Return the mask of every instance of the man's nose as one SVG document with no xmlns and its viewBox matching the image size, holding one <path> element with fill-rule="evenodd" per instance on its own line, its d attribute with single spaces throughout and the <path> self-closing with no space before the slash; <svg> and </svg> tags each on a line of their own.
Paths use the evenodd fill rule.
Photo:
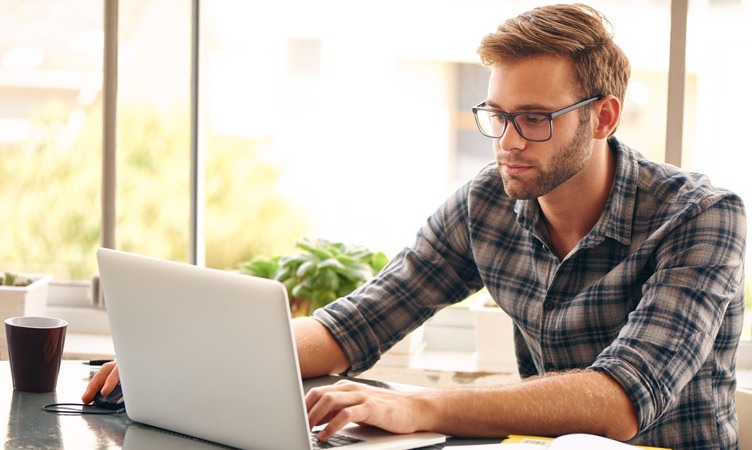
<svg viewBox="0 0 752 450">
<path fill-rule="evenodd" d="M 509 151 L 519 151 L 524 150 L 528 141 L 522 137 L 513 122 L 509 122 L 503 135 L 498 140 L 498 144 L 502 150 Z"/>
</svg>

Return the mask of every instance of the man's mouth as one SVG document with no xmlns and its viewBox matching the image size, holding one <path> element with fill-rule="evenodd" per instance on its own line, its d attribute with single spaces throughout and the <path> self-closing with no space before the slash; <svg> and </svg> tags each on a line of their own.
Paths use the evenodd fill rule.
<svg viewBox="0 0 752 450">
<path fill-rule="evenodd" d="M 512 175 L 520 174 L 532 168 L 534 166 L 527 164 L 516 163 L 504 162 L 500 162 L 499 165 L 502 173 L 506 173 Z"/>
</svg>

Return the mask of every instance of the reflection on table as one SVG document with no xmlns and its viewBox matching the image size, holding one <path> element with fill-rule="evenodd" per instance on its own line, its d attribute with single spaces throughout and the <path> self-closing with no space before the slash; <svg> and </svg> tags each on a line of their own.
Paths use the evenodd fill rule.
<svg viewBox="0 0 752 450">
<path fill-rule="evenodd" d="M 53 403 L 80 403 L 80 397 L 90 377 L 99 368 L 90 366 L 83 361 L 63 360 L 56 391 L 51 393 L 33 393 L 13 391 L 9 362 L 0 360 L 0 435 L 5 438 L 4 450 L 24 448 L 59 450 L 63 448 L 70 449 L 214 449 L 228 447 L 132 422 L 126 414 L 108 415 L 59 415 L 42 410 L 45 405 Z M 480 440 L 464 441 L 452 440 L 445 446 L 488 443 Z M 441 449 L 442 445 L 428 448 Z"/>
</svg>

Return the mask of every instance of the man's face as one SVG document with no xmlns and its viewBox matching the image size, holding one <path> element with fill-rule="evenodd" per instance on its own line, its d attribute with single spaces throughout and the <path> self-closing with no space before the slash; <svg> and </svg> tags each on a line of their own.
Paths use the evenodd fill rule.
<svg viewBox="0 0 752 450">
<path fill-rule="evenodd" d="M 586 166 L 592 153 L 592 129 L 589 120 L 581 124 L 580 111 L 576 110 L 554 118 L 552 124 L 553 131 L 551 139 L 545 142 L 529 142 L 521 137 L 511 122 L 508 126 L 503 137 L 494 140 L 495 157 L 507 194 L 514 199 L 530 199 L 543 196 L 563 185 Z M 487 105 L 507 113 L 526 112 L 552 112 L 582 100 L 575 87 L 573 70 L 569 61 L 563 58 L 546 56 L 525 59 L 511 63 L 496 64 L 492 69 L 489 84 Z"/>
</svg>

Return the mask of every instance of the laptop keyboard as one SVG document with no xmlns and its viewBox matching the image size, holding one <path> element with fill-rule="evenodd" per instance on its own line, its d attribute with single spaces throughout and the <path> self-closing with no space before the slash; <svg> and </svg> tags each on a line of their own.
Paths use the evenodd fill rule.
<svg viewBox="0 0 752 450">
<path fill-rule="evenodd" d="M 316 438 L 316 433 L 311 433 L 312 449 L 316 450 L 323 449 L 335 448 L 340 447 L 346 445 L 350 445 L 355 444 L 361 442 L 365 442 L 361 439 L 360 439 L 340 434 L 336 434 L 332 436 L 326 441 L 321 441 Z"/>
</svg>

